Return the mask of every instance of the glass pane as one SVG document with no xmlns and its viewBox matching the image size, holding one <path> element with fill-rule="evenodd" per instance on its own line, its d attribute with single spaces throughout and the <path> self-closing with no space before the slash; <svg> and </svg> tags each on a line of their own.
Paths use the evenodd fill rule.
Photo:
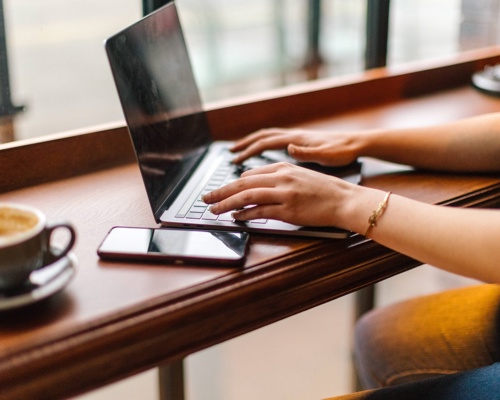
<svg viewBox="0 0 500 400">
<path fill-rule="evenodd" d="M 391 5 L 389 39 L 388 64 L 392 65 L 429 58 L 435 58 L 449 55 L 459 52 L 460 46 L 461 6 L 462 0 L 415 0 L 411 1 L 403 0 L 392 0 Z"/>
<path fill-rule="evenodd" d="M 9 67 L 11 82 L 12 101 L 16 105 L 26 105 L 26 111 L 17 115 L 15 119 L 15 134 L 17 139 L 21 139 L 89 126 L 123 119 L 110 71 L 105 55 L 103 44 L 104 39 L 141 16 L 142 8 L 139 0 L 86 0 L 82 1 L 48 0 L 3 0 L 8 45 Z"/>
<path fill-rule="evenodd" d="M 309 43 L 309 13 L 312 2 L 301 0 L 216 0 L 211 1 L 177 0 L 196 75 L 201 89 L 202 98 L 207 101 L 243 95 L 281 86 L 302 82 L 311 78 L 306 64 L 311 50 Z M 319 44 L 323 63 L 312 76 L 318 78 L 355 72 L 363 68 L 365 13 L 365 0 L 331 0 L 322 2 L 321 11 Z"/>
<path fill-rule="evenodd" d="M 306 3 L 302 0 L 272 1 L 266 0 L 257 0 L 251 1 L 239 0 L 196 1 L 180 0 L 178 5 L 196 75 L 203 99 L 207 101 L 240 95 L 282 85 L 301 78 L 292 76 L 298 65 L 302 60 L 305 46 L 306 21 L 303 19 Z"/>
<path fill-rule="evenodd" d="M 351 74 L 362 71 L 364 67 L 365 39 L 366 21 L 366 0 L 336 0 L 334 1 L 323 1 L 322 7 L 321 34 L 321 47 L 325 64 L 325 77 Z"/>
</svg>

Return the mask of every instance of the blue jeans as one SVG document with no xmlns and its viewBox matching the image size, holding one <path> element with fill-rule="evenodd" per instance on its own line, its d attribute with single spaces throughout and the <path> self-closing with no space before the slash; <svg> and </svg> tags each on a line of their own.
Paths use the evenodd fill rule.
<svg viewBox="0 0 500 400">
<path fill-rule="evenodd" d="M 372 311 L 361 318 L 356 327 L 355 338 L 355 359 L 359 377 L 364 387 L 373 390 L 336 398 L 345 400 L 364 399 L 450 399 L 458 400 L 500 399 L 500 285 L 480 285 L 418 298 Z"/>
<path fill-rule="evenodd" d="M 356 393 L 351 395 L 342 396 L 333 398 L 336 400 L 485 400 L 500 399 L 500 362 L 493 365 L 468 371 L 426 379 L 409 383 Z"/>
</svg>

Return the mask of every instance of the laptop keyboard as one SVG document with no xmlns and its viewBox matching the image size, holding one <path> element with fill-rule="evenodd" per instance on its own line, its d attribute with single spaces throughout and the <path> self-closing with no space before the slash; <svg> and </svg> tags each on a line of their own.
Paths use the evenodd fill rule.
<svg viewBox="0 0 500 400">
<path fill-rule="evenodd" d="M 225 153 L 220 163 L 213 173 L 210 178 L 194 198 L 194 202 L 192 196 L 176 215 L 176 218 L 186 218 L 191 220 L 212 221 L 222 221 L 235 222 L 231 212 L 219 215 L 212 214 L 208 209 L 209 206 L 201 200 L 203 195 L 230 183 L 238 179 L 243 172 L 250 169 L 265 165 L 269 163 L 266 159 L 259 157 L 254 157 L 248 160 L 242 165 L 236 165 L 231 162 L 234 156 L 230 153 Z M 250 222 L 264 224 L 268 221 L 266 219 L 250 220 Z"/>
</svg>

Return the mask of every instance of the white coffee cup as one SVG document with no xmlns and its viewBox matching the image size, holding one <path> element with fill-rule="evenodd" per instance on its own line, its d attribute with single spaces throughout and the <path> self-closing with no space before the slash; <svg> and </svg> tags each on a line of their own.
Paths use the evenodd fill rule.
<svg viewBox="0 0 500 400">
<path fill-rule="evenodd" d="M 72 248 L 76 239 L 76 233 L 74 228 L 69 222 L 48 222 L 46 216 L 36 208 L 15 203 L 0 203 L 0 292 L 12 290 L 22 286 L 28 281 L 30 275 L 33 271 L 47 266 L 64 257 Z M 69 239 L 63 248 L 55 250 L 51 243 L 52 233 L 57 229 L 66 229 L 69 233 Z"/>
</svg>

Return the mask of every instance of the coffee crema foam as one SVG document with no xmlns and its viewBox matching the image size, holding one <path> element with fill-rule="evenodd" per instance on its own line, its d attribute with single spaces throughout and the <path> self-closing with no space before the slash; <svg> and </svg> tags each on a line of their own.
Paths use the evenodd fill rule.
<svg viewBox="0 0 500 400">
<path fill-rule="evenodd" d="M 26 231 L 31 229 L 36 226 L 39 220 L 36 215 L 29 211 L 7 207 L 0 207 L 0 236 L 9 236 L 18 234 Z"/>
</svg>

